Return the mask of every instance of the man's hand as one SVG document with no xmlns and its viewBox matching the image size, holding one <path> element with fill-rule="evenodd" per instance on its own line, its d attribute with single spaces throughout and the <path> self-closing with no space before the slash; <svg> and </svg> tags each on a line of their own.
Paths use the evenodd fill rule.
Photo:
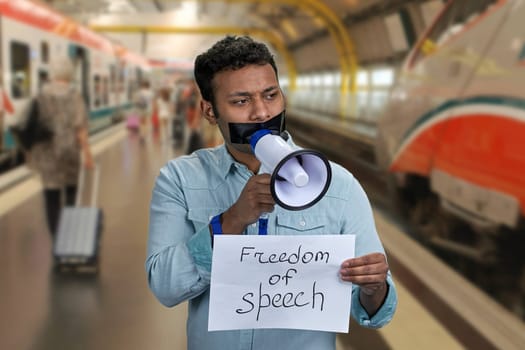
<svg viewBox="0 0 525 350">
<path fill-rule="evenodd" d="M 224 234 L 239 234 L 243 232 L 247 225 L 251 224 L 257 221 L 261 214 L 274 211 L 275 202 L 271 194 L 270 187 L 271 177 L 269 174 L 253 175 L 248 181 L 241 193 L 236 203 L 222 215 L 222 226 Z"/>
<path fill-rule="evenodd" d="M 374 314 L 382 304 L 387 292 L 387 287 L 386 278 L 389 267 L 384 254 L 380 253 L 372 253 L 357 258 L 345 260 L 341 265 L 340 274 L 342 280 L 351 282 L 360 286 L 361 293 L 360 296 L 360 301 L 370 315 Z"/>
</svg>

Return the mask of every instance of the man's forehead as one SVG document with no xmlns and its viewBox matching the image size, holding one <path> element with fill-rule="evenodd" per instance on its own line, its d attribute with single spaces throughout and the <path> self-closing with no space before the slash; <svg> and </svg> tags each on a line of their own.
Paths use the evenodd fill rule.
<svg viewBox="0 0 525 350">
<path fill-rule="evenodd" d="M 246 66 L 242 68 L 234 70 L 225 70 L 217 73 L 214 77 L 212 83 L 215 90 L 220 89 L 222 92 L 227 94 L 241 92 L 248 92 L 252 93 L 259 92 L 263 92 L 268 89 L 278 87 L 278 83 L 276 75 L 271 66 L 268 64 L 266 65 L 254 65 Z"/>
</svg>

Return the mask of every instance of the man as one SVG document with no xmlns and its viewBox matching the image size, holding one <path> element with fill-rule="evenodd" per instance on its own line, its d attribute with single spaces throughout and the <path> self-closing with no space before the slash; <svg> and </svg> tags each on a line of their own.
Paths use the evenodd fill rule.
<svg viewBox="0 0 525 350">
<path fill-rule="evenodd" d="M 356 179 L 339 165 L 331 162 L 332 182 L 325 196 L 313 206 L 302 211 L 292 212 L 275 205 L 270 189 L 270 175 L 259 173 L 261 163 L 253 154 L 249 145 L 239 140 L 242 130 L 264 126 L 282 132 L 288 139 L 289 144 L 296 148 L 288 134 L 282 129 L 285 100 L 279 85 L 275 62 L 267 47 L 247 37 L 231 37 L 227 36 L 197 58 L 194 72 L 202 97 L 200 106 L 205 118 L 210 124 L 218 126 L 224 139 L 224 144 L 212 149 L 203 149 L 170 162 L 161 170 L 156 182 L 151 203 L 148 253 L 146 268 L 150 287 L 161 303 L 171 307 L 189 299 L 187 330 L 188 348 L 197 350 L 224 349 L 287 349 L 324 350 L 335 349 L 335 333 L 285 329 L 262 329 L 207 332 L 213 234 L 257 234 L 261 226 L 257 223 L 263 213 L 268 213 L 268 234 L 288 235 L 297 234 L 356 234 L 356 258 L 344 261 L 339 272 L 342 280 L 353 283 L 352 315 L 363 326 L 376 328 L 390 322 L 397 304 L 397 298 L 382 245 L 376 232 L 371 209 L 367 197 Z"/>
</svg>

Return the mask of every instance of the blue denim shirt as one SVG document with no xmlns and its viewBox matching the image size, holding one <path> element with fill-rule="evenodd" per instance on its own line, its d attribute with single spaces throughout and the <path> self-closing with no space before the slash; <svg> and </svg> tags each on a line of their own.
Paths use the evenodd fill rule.
<svg viewBox="0 0 525 350">
<path fill-rule="evenodd" d="M 238 198 L 247 181 L 253 174 L 247 167 L 235 161 L 223 144 L 214 149 L 202 149 L 190 155 L 174 159 L 162 168 L 154 186 L 151 203 L 147 259 L 145 265 L 150 288 L 161 303 L 171 307 L 188 300 L 187 342 L 189 350 L 245 350 L 277 350 L 281 349 L 324 350 L 335 349 L 335 333 L 330 332 L 284 329 L 262 329 L 207 332 L 212 251 L 209 223 L 212 217 L 230 208 Z M 347 170 L 332 162 L 332 182 L 324 198 L 310 208 L 300 211 L 290 211 L 277 206 L 269 215 L 268 234 L 284 235 L 333 234 L 356 234 L 355 255 L 359 256 L 374 252 L 385 252 L 377 234 L 369 201 L 358 181 Z M 351 315 L 360 325 L 371 328 L 379 328 L 390 321 L 398 303 L 395 287 L 389 272 L 387 280 L 390 289 L 382 306 L 371 318 L 360 304 L 358 286 L 353 284 Z M 246 228 L 244 234 L 258 235 L 257 223 Z"/>
</svg>

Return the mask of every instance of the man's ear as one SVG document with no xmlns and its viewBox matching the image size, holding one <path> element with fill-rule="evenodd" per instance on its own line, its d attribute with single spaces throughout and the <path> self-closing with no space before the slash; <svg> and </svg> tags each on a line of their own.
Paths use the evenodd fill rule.
<svg viewBox="0 0 525 350">
<path fill-rule="evenodd" d="M 205 118 L 211 125 L 215 125 L 217 123 L 216 120 L 217 119 L 214 113 L 212 105 L 210 102 L 202 99 L 200 102 L 202 112 Z"/>
</svg>

